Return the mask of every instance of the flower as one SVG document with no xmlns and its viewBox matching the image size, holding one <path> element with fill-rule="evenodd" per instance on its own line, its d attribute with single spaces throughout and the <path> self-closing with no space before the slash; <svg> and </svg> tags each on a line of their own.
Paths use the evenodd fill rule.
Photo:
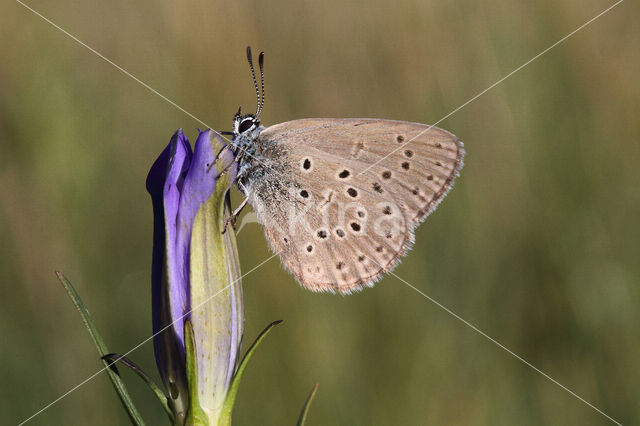
<svg viewBox="0 0 640 426">
<path fill-rule="evenodd" d="M 223 417 L 230 418 L 223 410 L 232 381 L 236 372 L 244 324 L 240 271 L 234 233 L 231 227 L 223 234 L 225 215 L 229 215 L 228 191 L 236 176 L 236 162 L 219 135 L 211 130 L 201 131 L 192 152 L 189 142 L 182 131 L 178 130 L 153 165 L 147 177 L 147 189 L 153 199 L 154 227 L 152 273 L 152 290 L 154 345 L 157 366 L 166 389 L 175 425 L 200 424 L 218 425 Z"/>
</svg>

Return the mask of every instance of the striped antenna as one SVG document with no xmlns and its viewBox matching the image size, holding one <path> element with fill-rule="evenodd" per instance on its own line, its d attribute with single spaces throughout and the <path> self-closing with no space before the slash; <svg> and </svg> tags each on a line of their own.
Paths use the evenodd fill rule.
<svg viewBox="0 0 640 426">
<path fill-rule="evenodd" d="M 259 90 L 257 82 L 254 68 L 252 60 L 251 47 L 247 45 L 247 59 L 249 63 L 254 85 L 256 91 L 257 101 L 257 111 L 256 115 L 259 113 L 261 105 L 261 99 Z"/>
<path fill-rule="evenodd" d="M 259 57 L 259 65 L 261 80 L 261 89 L 262 91 L 261 102 L 256 115 L 259 115 L 262 110 L 264 106 L 265 98 L 264 76 L 264 52 L 260 52 Z"/>
</svg>

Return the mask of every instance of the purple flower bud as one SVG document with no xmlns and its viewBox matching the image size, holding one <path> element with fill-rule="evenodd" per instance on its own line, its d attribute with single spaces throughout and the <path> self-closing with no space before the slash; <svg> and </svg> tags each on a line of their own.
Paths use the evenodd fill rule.
<svg viewBox="0 0 640 426">
<path fill-rule="evenodd" d="M 212 425 L 217 425 L 220 411 L 236 367 L 244 322 L 240 273 L 233 229 L 229 227 L 226 233 L 222 234 L 227 193 L 236 176 L 236 164 L 232 154 L 226 149 L 216 161 L 217 154 L 226 146 L 218 134 L 209 130 L 200 133 L 192 154 L 189 142 L 179 129 L 151 168 L 147 180 L 147 189 L 152 196 L 154 215 L 154 239 L 152 269 L 152 288 L 154 347 L 158 369 L 169 394 L 177 424 L 183 424 L 191 411 L 201 410 Z M 196 354 L 185 353 L 185 322 L 187 318 L 193 330 Z M 186 358 L 197 359 L 197 377 L 187 379 Z"/>
</svg>

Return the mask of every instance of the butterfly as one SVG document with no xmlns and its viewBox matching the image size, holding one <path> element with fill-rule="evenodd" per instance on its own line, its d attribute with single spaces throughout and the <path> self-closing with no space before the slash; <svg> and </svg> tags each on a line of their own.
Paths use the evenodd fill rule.
<svg viewBox="0 0 640 426">
<path fill-rule="evenodd" d="M 232 221 L 247 203 L 252 206 L 273 250 L 302 286 L 312 291 L 348 294 L 371 286 L 387 272 L 394 268 L 414 243 L 414 230 L 439 204 L 451 188 L 463 165 L 464 145 L 455 135 L 436 127 L 417 123 L 380 119 L 354 119 L 322 118 L 300 119 L 264 127 L 259 117 L 264 105 L 264 51 L 259 54 L 261 92 L 258 87 L 250 46 L 247 55 L 257 98 L 256 114 L 242 114 L 241 109 L 233 116 L 233 132 L 221 132 L 234 136 L 229 144 L 238 164 L 236 184 L 245 198 L 232 216 Z"/>
</svg>

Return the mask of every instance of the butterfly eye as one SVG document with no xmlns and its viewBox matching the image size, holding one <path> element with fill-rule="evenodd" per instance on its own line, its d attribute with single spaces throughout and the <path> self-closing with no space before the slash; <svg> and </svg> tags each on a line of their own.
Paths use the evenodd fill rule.
<svg viewBox="0 0 640 426">
<path fill-rule="evenodd" d="M 240 124 L 238 129 L 239 133 L 243 133 L 250 129 L 254 124 L 253 120 L 251 119 L 247 119 L 243 121 Z"/>
</svg>

